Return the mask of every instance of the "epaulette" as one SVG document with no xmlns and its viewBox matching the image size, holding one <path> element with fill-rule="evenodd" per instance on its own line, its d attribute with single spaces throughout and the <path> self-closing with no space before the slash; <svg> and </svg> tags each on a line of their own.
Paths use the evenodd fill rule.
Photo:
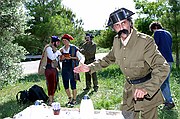
<svg viewBox="0 0 180 119">
<path fill-rule="evenodd" d="M 152 37 L 148 35 L 143 33 L 138 32 L 137 35 L 139 37 L 143 39 L 147 39 L 148 37 L 148 39 Z"/>
</svg>

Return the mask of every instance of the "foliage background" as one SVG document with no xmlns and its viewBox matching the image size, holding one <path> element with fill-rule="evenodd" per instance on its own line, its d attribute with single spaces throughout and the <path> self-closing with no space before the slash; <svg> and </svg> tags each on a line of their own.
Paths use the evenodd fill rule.
<svg viewBox="0 0 180 119">
<path fill-rule="evenodd" d="M 73 36 L 75 40 L 71 42 L 76 45 L 78 45 L 82 40 L 83 35 L 84 32 L 82 26 L 82 20 L 80 20 L 76 19 L 76 15 L 69 9 L 64 7 L 61 3 L 61 0 L 30 0 L 25 2 L 26 14 L 27 14 L 29 19 L 28 18 L 27 23 L 28 29 L 25 30 L 26 35 L 25 36 L 21 36 L 21 38 L 17 38 L 15 42 L 21 43 L 21 45 L 25 47 L 30 53 L 31 54 L 41 54 L 43 48 L 46 44 L 50 42 L 52 34 L 60 37 L 60 39 L 63 34 L 69 34 Z M 26 40 L 30 41 L 30 44 L 27 45 L 27 44 Z"/>
<path fill-rule="evenodd" d="M 20 6 L 23 4 L 18 0 L 13 0 L 15 1 L 0 1 L 0 88 L 1 90 L 2 86 L 16 82 L 18 79 L 22 78 L 22 68 L 17 64 L 22 60 L 20 59 L 25 59 L 25 55 L 27 52 L 25 48 L 21 46 L 20 46 L 16 43 L 12 43 L 15 39 L 15 37 L 22 33 L 23 33 L 24 23 L 25 25 L 24 18 L 24 14 L 20 12 L 22 10 Z"/>
</svg>

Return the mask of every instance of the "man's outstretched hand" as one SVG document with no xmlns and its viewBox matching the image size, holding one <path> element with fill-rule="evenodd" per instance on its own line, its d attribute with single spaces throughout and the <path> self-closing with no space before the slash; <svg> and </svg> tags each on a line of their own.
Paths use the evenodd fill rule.
<svg viewBox="0 0 180 119">
<path fill-rule="evenodd" d="M 80 64 L 79 66 L 75 67 L 73 71 L 76 73 L 85 72 L 89 72 L 90 70 L 90 68 L 85 64 Z"/>
</svg>

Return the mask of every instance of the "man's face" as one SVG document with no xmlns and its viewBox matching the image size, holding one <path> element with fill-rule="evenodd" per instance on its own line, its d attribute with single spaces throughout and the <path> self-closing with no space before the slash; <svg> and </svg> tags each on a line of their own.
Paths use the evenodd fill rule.
<svg viewBox="0 0 180 119">
<path fill-rule="evenodd" d="M 86 36 L 85 39 L 88 43 L 91 39 L 90 38 L 90 37 L 91 36 Z"/>
<path fill-rule="evenodd" d="M 54 41 L 54 46 L 57 47 L 60 45 L 60 41 L 56 41 L 55 43 Z"/>
<path fill-rule="evenodd" d="M 123 20 L 122 20 L 114 24 L 113 25 L 113 29 L 118 33 L 119 37 L 123 40 L 125 40 L 131 32 L 131 26 L 130 22 L 126 19 L 125 19 Z"/>
<path fill-rule="evenodd" d="M 65 46 L 69 45 L 70 42 L 66 39 L 62 39 L 62 41 Z"/>
</svg>

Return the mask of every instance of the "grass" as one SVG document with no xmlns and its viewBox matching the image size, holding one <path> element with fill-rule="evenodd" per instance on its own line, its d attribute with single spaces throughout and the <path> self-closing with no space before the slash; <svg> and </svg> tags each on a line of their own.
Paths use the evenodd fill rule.
<svg viewBox="0 0 180 119">
<path fill-rule="evenodd" d="M 93 92 L 91 89 L 88 93 L 93 102 L 95 110 L 96 109 L 102 109 L 102 108 L 110 110 L 119 110 L 120 108 L 120 103 L 122 100 L 122 95 L 124 80 L 124 78 L 117 66 L 113 65 L 107 68 L 102 70 L 98 72 L 99 90 L 98 92 Z M 18 91 L 25 90 L 29 89 L 32 85 L 36 84 L 44 88 L 44 89 L 47 94 L 47 89 L 46 84 L 45 77 L 37 74 L 27 75 L 24 79 L 18 80 L 20 81 L 12 85 L 9 85 L 0 90 L 0 119 L 2 119 L 6 117 L 11 117 L 24 109 L 31 104 L 25 104 L 23 105 L 17 104 L 16 97 L 16 95 Z M 169 111 L 166 111 L 161 109 L 163 105 L 160 106 L 158 111 L 159 115 L 159 119 L 180 119 L 180 106 L 179 102 L 180 98 L 180 87 L 179 89 L 180 83 L 180 76 L 179 72 L 174 70 L 172 73 L 170 81 L 171 83 L 171 89 L 173 98 L 176 104 L 175 108 Z M 81 99 L 86 93 L 82 90 L 85 86 L 85 78 L 84 73 L 81 73 L 81 82 L 77 82 L 77 88 L 78 92 L 77 99 L 77 103 L 78 103 L 75 107 L 75 108 L 79 108 Z M 63 87 L 62 84 L 62 80 L 60 75 L 60 82 L 61 90 L 55 94 L 55 101 L 60 102 L 61 106 L 64 107 L 66 102 L 68 100 Z"/>
<path fill-rule="evenodd" d="M 105 53 L 109 52 L 110 49 L 106 48 L 97 47 L 96 53 Z"/>
</svg>

